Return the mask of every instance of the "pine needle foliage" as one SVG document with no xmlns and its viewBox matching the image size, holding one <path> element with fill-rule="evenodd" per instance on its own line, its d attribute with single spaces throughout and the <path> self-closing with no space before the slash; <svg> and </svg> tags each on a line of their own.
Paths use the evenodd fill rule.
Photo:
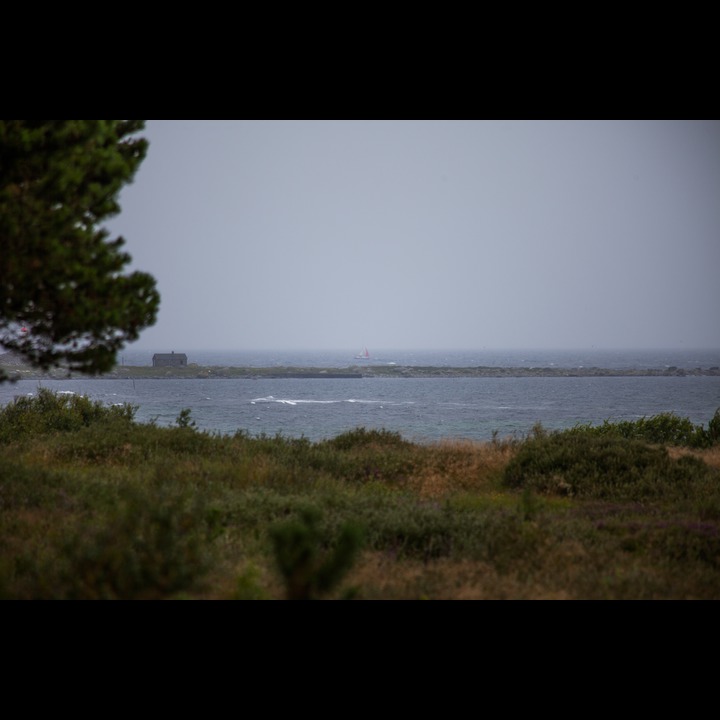
<svg viewBox="0 0 720 720">
<path fill-rule="evenodd" d="M 117 352 L 125 343 L 137 339 L 141 330 L 155 322 L 160 300 L 153 277 L 140 271 L 122 273 L 132 258 L 122 250 L 125 240 L 121 237 L 111 239 L 101 223 L 119 212 L 118 194 L 124 185 L 132 180 L 147 151 L 148 142 L 135 136 L 144 128 L 144 120 L 1 120 L 0 125 L 0 325 L 0 346 L 19 354 L 33 366 L 44 370 L 62 365 L 72 371 L 93 374 L 112 370 Z M 0 369 L 0 382 L 10 377 Z"/>
</svg>

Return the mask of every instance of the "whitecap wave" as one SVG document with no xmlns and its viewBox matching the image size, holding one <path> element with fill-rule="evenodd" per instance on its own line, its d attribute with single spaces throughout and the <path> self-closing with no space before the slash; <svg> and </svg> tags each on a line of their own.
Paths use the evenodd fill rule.
<svg viewBox="0 0 720 720">
<path fill-rule="evenodd" d="M 250 401 L 251 404 L 274 403 L 290 405 L 292 406 L 306 404 L 335 404 L 341 402 L 340 400 L 326 400 L 304 399 L 282 398 L 276 398 L 273 396 L 266 396 L 268 397 L 256 398 Z"/>
<path fill-rule="evenodd" d="M 400 401 L 384 400 L 362 399 L 349 399 L 345 402 L 351 403 L 364 404 L 389 405 L 393 406 L 406 405 L 411 405 L 416 403 L 413 401 Z"/>
<path fill-rule="evenodd" d="M 273 396 L 255 398 L 249 401 L 251 405 L 260 404 L 267 404 L 272 403 L 289 405 L 293 406 L 298 405 L 328 405 L 344 403 L 367 405 L 377 405 L 381 406 L 388 405 L 394 406 L 415 404 L 414 401 L 402 401 L 363 399 L 352 398 L 348 399 L 309 399 L 287 398 L 277 398 Z"/>
</svg>

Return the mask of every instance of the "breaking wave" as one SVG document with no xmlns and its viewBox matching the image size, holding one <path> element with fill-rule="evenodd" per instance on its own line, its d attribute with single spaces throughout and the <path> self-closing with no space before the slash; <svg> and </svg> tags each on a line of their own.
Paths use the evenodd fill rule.
<svg viewBox="0 0 720 720">
<path fill-rule="evenodd" d="M 346 403 L 352 403 L 372 405 L 387 405 L 391 406 L 402 405 L 410 405 L 415 404 L 414 401 L 394 401 L 367 399 L 357 399 L 353 398 L 347 399 L 327 399 L 323 400 L 313 399 L 301 399 L 279 398 L 270 395 L 270 396 L 255 398 L 250 400 L 250 404 L 262 404 L 273 403 L 289 405 L 317 404 L 321 405 L 326 404 L 328 405 Z"/>
</svg>

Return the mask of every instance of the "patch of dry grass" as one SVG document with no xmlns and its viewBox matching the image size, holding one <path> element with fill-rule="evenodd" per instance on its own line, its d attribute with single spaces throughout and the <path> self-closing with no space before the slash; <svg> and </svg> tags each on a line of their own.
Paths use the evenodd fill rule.
<svg viewBox="0 0 720 720">
<path fill-rule="evenodd" d="M 513 449 L 509 444 L 495 443 L 483 443 L 461 440 L 445 440 L 427 447 L 422 466 L 408 481 L 408 486 L 416 491 L 422 499 L 437 499 L 459 491 L 488 490 L 496 483 L 503 468 L 513 453 Z"/>
<path fill-rule="evenodd" d="M 668 453 L 672 459 L 676 459 L 680 457 L 690 455 L 698 458 L 702 460 L 709 466 L 720 470 L 720 446 L 703 449 L 694 449 L 682 447 L 668 447 Z"/>
<path fill-rule="evenodd" d="M 367 553 L 348 578 L 348 583 L 353 583 L 362 589 L 361 599 L 468 600 L 487 600 L 574 599 L 572 585 L 558 587 L 518 572 L 501 573 L 492 563 L 472 560 L 443 558 L 427 562 L 406 560 L 398 564 L 382 553 Z"/>
</svg>

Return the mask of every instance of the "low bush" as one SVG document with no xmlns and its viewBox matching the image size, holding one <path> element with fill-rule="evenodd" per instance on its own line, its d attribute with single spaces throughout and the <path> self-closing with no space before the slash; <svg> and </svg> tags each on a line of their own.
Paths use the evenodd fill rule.
<svg viewBox="0 0 720 720">
<path fill-rule="evenodd" d="M 73 599 L 159 599 L 197 588 L 199 582 L 211 566 L 211 544 L 215 531 L 216 516 L 204 507 L 201 500 L 166 485 L 140 490 L 127 487 L 120 491 L 115 509 L 85 523 L 62 544 L 60 555 L 45 580 L 51 580 L 52 596 Z"/>
<path fill-rule="evenodd" d="M 707 430 L 703 425 L 695 425 L 687 418 L 680 417 L 673 413 L 662 413 L 648 418 L 644 417 L 634 421 L 623 421 L 611 422 L 606 420 L 602 425 L 579 425 L 571 430 L 565 432 L 595 436 L 611 436 L 644 441 L 648 443 L 681 446 L 695 448 L 707 448 L 720 442 L 720 409 L 718 409 L 708 424 Z"/>
<path fill-rule="evenodd" d="M 701 459 L 686 455 L 676 460 L 670 458 L 666 449 L 651 446 L 640 440 L 628 439 L 612 434 L 573 431 L 548 433 L 540 431 L 526 441 L 507 465 L 504 472 L 504 485 L 513 488 L 530 488 L 541 493 L 558 494 L 581 498 L 640 500 L 663 498 L 685 498 L 713 473 Z"/>
<path fill-rule="evenodd" d="M 707 435 L 711 445 L 720 444 L 720 408 L 718 408 L 713 417 L 708 424 Z"/>
<path fill-rule="evenodd" d="M 451 510 L 449 506 L 436 509 L 429 507 L 414 510 L 406 506 L 368 524 L 368 534 L 372 536 L 372 544 L 375 549 L 391 553 L 399 559 L 417 559 L 426 562 L 435 562 L 445 559 L 470 559 L 488 564 L 501 573 L 508 572 L 514 563 L 525 565 L 532 563 L 536 554 L 544 544 L 544 531 L 539 524 L 529 521 L 519 511 L 496 508 L 461 512 Z"/>
<path fill-rule="evenodd" d="M 407 448 L 412 447 L 412 443 L 404 439 L 399 433 L 383 429 L 368 429 L 360 427 L 340 434 L 331 439 L 325 441 L 325 444 L 335 449 L 342 450 L 350 450 L 369 447 L 367 446 L 389 448 Z"/>
<path fill-rule="evenodd" d="M 36 396 L 18 397 L 12 402 L 0 409 L 0 443 L 14 441 L 22 438 L 56 432 L 72 432 L 96 423 L 121 423 L 126 425 L 132 423 L 137 407 L 130 405 L 107 406 L 99 402 L 93 402 L 87 396 L 55 393 L 42 387 Z"/>
<path fill-rule="evenodd" d="M 302 509 L 298 517 L 275 525 L 270 529 L 277 565 L 285 582 L 287 600 L 302 600 L 317 599 L 327 594 L 337 586 L 352 566 L 362 543 L 363 533 L 359 525 L 346 522 L 333 537 L 322 524 L 322 513 L 315 507 L 309 506 Z"/>
<path fill-rule="evenodd" d="M 367 429 L 360 427 L 315 445 L 309 457 L 310 466 L 317 470 L 327 472 L 337 477 L 356 482 L 380 481 L 394 483 L 405 480 L 412 471 L 418 456 L 419 447 L 406 440 L 398 433 L 386 430 Z"/>
</svg>

